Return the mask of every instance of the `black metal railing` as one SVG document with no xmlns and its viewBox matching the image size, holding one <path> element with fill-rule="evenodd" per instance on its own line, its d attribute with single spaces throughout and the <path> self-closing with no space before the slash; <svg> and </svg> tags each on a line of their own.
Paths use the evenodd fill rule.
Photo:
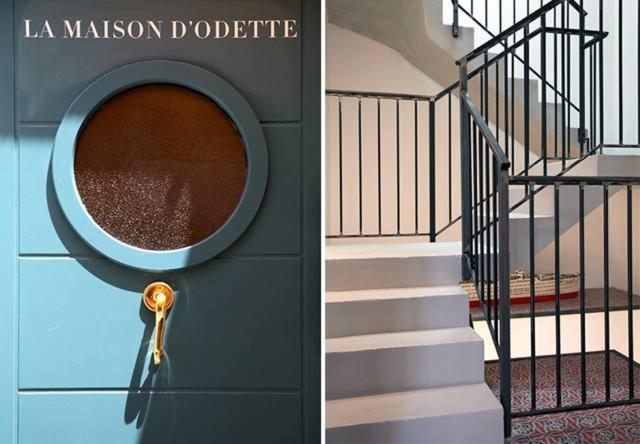
<svg viewBox="0 0 640 444">
<path fill-rule="evenodd" d="M 640 177 L 568 176 L 582 161 L 605 147 L 630 145 L 620 140 L 608 145 L 603 88 L 603 43 L 608 34 L 603 29 L 601 8 L 597 30 L 585 30 L 585 15 L 581 1 L 554 0 L 505 29 L 459 60 L 461 105 L 460 123 L 463 278 L 473 281 L 500 363 L 500 396 L 505 415 L 505 437 L 511 434 L 511 417 L 638 402 L 640 394 L 634 385 L 633 310 L 638 307 L 633 291 L 633 188 L 640 185 Z M 579 226 L 578 253 L 580 340 L 580 398 L 575 403 L 562 397 L 566 375 L 561 332 L 561 236 L 573 223 Z M 604 319 L 603 387 L 594 387 L 587 377 L 588 368 L 593 368 L 586 340 L 589 331 L 586 320 L 587 306 L 586 278 L 594 279 L 585 265 L 585 217 L 598 206 L 602 206 L 602 311 Z M 538 320 L 535 297 L 537 256 L 547 244 L 553 247 L 554 321 L 555 351 L 542 357 L 555 361 L 555 396 L 538 397 L 537 370 L 541 356 L 535 345 L 540 336 L 536 328 Z M 626 189 L 626 237 L 618 240 L 618 252 L 626 255 L 627 277 L 624 306 L 616 308 L 627 312 L 627 356 L 617 356 L 611 346 L 610 215 L 610 197 Z M 513 394 L 512 388 L 510 280 L 511 266 L 528 264 L 530 335 L 529 392 Z M 510 248 L 511 214 L 518 207 L 522 212 L 519 219 L 528 228 L 528 251 L 523 256 L 521 248 Z M 537 103 L 531 89 L 531 47 L 535 44 L 540 50 L 539 72 L 540 99 Z M 627 373 L 625 387 L 613 382 L 611 361 L 621 358 Z M 515 60 L 521 61 L 524 81 L 520 92 L 513 85 Z M 540 202 L 551 208 L 551 217 L 540 218 L 535 211 Z M 537 106 L 540 110 L 538 127 L 532 115 Z M 555 107 L 553 119 L 548 119 L 548 104 Z M 522 94 L 520 110 L 513 96 Z M 555 89 L 548 91 L 550 76 Z M 572 106 L 572 84 L 576 101 Z M 622 117 L 617 131 L 622 134 Z"/>
<path fill-rule="evenodd" d="M 459 165 L 457 130 L 452 127 L 459 121 L 455 104 L 457 89 L 454 85 L 435 96 L 331 90 L 326 91 L 327 103 L 327 175 L 334 180 L 327 180 L 327 238 L 426 236 L 430 242 L 435 242 L 436 237 L 459 221 L 458 183 L 453 181 L 452 171 Z M 435 150 L 437 145 L 446 149 Z"/>
<path fill-rule="evenodd" d="M 640 13 L 636 2 L 617 0 L 599 0 L 590 4 L 595 9 L 588 11 L 582 9 L 584 1 L 565 0 L 565 14 L 555 7 L 547 18 L 546 26 L 566 29 L 576 25 L 569 22 L 568 8 L 585 11 L 581 20 L 590 15 L 589 25 L 603 36 L 607 34 L 615 34 L 615 38 L 608 41 L 607 45 L 589 46 L 589 53 L 585 64 L 576 67 L 587 70 L 587 75 L 597 80 L 597 96 L 587 104 L 592 121 L 588 123 L 593 131 L 590 136 L 584 133 L 584 138 L 589 137 L 592 145 L 602 148 L 636 148 L 640 145 L 640 89 L 634 88 L 640 81 L 640 71 L 636 69 L 637 57 L 629 57 L 625 50 L 630 44 L 640 42 L 640 28 L 637 24 L 640 19 Z M 451 0 L 453 11 L 452 34 L 459 37 L 460 19 L 463 15 L 469 19 L 483 40 L 491 40 L 510 26 L 531 15 L 535 8 L 543 8 L 553 0 Z M 564 100 L 567 106 L 577 113 L 581 109 L 576 92 L 571 90 L 570 81 L 565 84 L 565 93 L 558 90 L 563 81 L 567 80 L 572 68 L 570 63 L 564 71 L 553 70 L 552 75 L 547 75 L 546 87 L 557 95 L 556 101 Z M 542 80 L 541 65 L 534 60 L 530 65 L 530 76 Z M 548 43 L 547 50 L 558 51 L 562 43 L 555 34 Z M 524 65 L 523 57 L 517 53 L 512 53 L 512 65 Z M 605 114 L 615 115 L 615 122 L 610 123 L 605 134 Z M 624 93 L 625 88 L 636 89 L 636 97 Z M 605 53 L 613 55 L 607 63 L 602 63 Z M 617 80 L 604 85 L 604 77 Z M 571 52 L 571 46 L 565 44 L 564 51 Z M 514 34 L 512 44 L 518 38 Z"/>
<path fill-rule="evenodd" d="M 634 359 L 634 309 L 638 310 L 638 301 L 633 292 L 633 265 L 634 261 L 633 238 L 633 193 L 640 185 L 640 177 L 530 176 L 510 177 L 510 185 L 526 186 L 529 192 L 528 245 L 530 281 L 530 340 L 529 391 L 518 399 L 512 412 L 513 417 L 544 413 L 618 405 L 640 402 L 640 385 L 636 386 L 635 375 L 637 368 Z M 535 218 L 535 205 L 539 198 L 532 191 L 538 186 L 549 187 L 549 197 L 552 201 L 553 262 L 554 301 L 552 334 L 555 340 L 553 353 L 537 354 L 538 333 L 536 326 L 542 316 L 537 313 L 534 278 L 537 267 L 538 240 L 534 235 L 538 225 L 545 223 Z M 561 296 L 560 285 L 562 277 L 561 262 L 562 245 L 560 238 L 565 225 L 573 223 L 573 215 L 577 219 L 579 230 L 577 246 L 579 283 L 578 300 L 579 331 L 575 333 L 580 339 L 578 359 L 565 363 L 567 352 L 563 353 Z M 586 267 L 587 246 L 602 243 L 602 290 L 596 294 L 586 289 L 587 279 L 594 280 L 593 274 L 598 274 L 596 266 Z M 627 356 L 612 348 L 612 312 L 627 311 L 626 328 Z M 587 321 L 587 314 L 595 309 L 602 312 L 604 327 L 604 346 L 601 355 L 602 359 L 594 360 L 596 356 L 587 343 L 587 336 L 597 336 L 600 329 Z M 540 383 L 537 372 L 541 359 L 552 359 L 555 374 L 552 395 L 539 396 L 540 391 L 549 392 L 549 382 L 544 386 Z M 617 281 L 626 281 L 626 288 L 618 282 L 615 286 L 611 283 L 612 262 L 609 255 L 613 250 L 624 256 L 624 260 L 615 262 L 627 273 Z M 574 366 L 579 361 L 579 383 L 568 378 L 567 366 Z M 602 219 L 587 221 L 587 217 L 596 205 L 602 207 Z M 615 358 L 618 373 L 625 372 L 627 377 L 612 374 L 612 362 Z M 575 397 L 562 395 L 569 384 L 576 393 Z M 617 300 L 625 300 L 613 306 L 612 292 L 622 293 Z M 588 378 L 589 372 L 602 372 L 603 379 Z M 618 220 L 619 233 L 615 234 L 610 223 Z M 617 192 L 622 198 L 612 204 L 611 199 Z M 614 233 L 617 249 L 611 246 Z M 610 205 L 617 205 L 614 211 Z"/>
</svg>

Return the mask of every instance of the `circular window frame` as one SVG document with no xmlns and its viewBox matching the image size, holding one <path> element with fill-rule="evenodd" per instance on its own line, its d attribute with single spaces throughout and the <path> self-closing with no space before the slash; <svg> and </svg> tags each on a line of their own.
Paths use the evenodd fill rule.
<svg viewBox="0 0 640 444">
<path fill-rule="evenodd" d="M 61 121 L 55 139 L 51 161 L 51 172 L 54 189 L 59 203 L 69 223 L 82 239 L 93 249 L 115 262 L 140 270 L 156 272 L 177 270 L 201 263 L 216 256 L 226 249 L 241 236 L 253 220 L 262 202 L 268 178 L 268 157 L 265 138 L 260 122 L 248 103 L 234 87 L 217 75 L 196 66 L 181 62 L 160 60 L 133 63 L 113 70 L 94 81 L 74 100 Z M 217 231 L 196 244 L 173 250 L 147 250 L 124 243 L 108 233 L 94 221 L 83 204 L 76 186 L 74 171 L 74 162 L 76 142 L 85 124 L 103 103 L 120 92 L 138 86 L 157 83 L 172 84 L 188 88 L 207 96 L 225 111 L 237 128 L 243 141 L 247 162 L 247 176 L 243 193 L 237 206 L 229 218 Z"/>
</svg>

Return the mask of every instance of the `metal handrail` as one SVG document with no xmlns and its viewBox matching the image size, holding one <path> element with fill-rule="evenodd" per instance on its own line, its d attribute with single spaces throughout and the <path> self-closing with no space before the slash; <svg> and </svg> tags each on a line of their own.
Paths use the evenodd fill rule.
<svg viewBox="0 0 640 444">
<path fill-rule="evenodd" d="M 352 90 L 335 90 L 329 89 L 325 91 L 325 95 L 331 96 L 342 97 L 376 98 L 387 99 L 421 100 L 434 100 L 436 96 L 428 95 L 422 95 L 401 93 L 381 92 L 362 91 Z"/>
<path fill-rule="evenodd" d="M 462 96 L 462 101 L 474 120 L 489 146 L 492 150 L 500 168 L 502 170 L 510 168 L 511 164 L 507 156 L 502 149 L 496 138 L 483 117 L 477 108 L 477 107 L 468 93 L 464 93 Z"/>
</svg>

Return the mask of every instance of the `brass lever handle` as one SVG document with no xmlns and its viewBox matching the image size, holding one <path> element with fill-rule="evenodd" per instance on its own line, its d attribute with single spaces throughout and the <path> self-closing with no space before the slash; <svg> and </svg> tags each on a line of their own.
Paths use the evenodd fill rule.
<svg viewBox="0 0 640 444">
<path fill-rule="evenodd" d="M 159 365 L 164 352 L 163 347 L 163 342 L 164 330 L 167 314 L 167 312 L 173 304 L 174 296 L 173 289 L 167 283 L 161 282 L 155 282 L 148 285 L 145 289 L 143 295 L 143 300 L 146 307 L 151 311 L 155 312 L 155 337 L 153 355 L 155 365 Z"/>
</svg>

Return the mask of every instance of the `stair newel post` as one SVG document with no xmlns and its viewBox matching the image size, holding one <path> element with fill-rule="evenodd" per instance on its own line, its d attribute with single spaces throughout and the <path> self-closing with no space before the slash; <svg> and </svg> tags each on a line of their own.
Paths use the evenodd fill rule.
<svg viewBox="0 0 640 444">
<path fill-rule="evenodd" d="M 510 277 L 509 214 L 509 162 L 500 165 L 498 196 L 499 202 L 498 219 L 499 230 L 498 249 L 499 281 L 498 286 L 500 316 L 499 329 L 500 390 L 500 396 L 504 414 L 504 427 L 505 437 L 511 437 L 511 360 L 510 337 Z"/>
<path fill-rule="evenodd" d="M 468 94 L 468 76 L 467 59 L 462 59 L 459 64 L 460 109 L 460 151 L 461 181 L 461 219 L 462 263 L 462 280 L 470 280 L 470 271 L 467 265 L 471 266 L 471 242 L 472 238 L 471 227 L 471 177 L 470 117 L 463 100 L 464 96 Z"/>
</svg>

